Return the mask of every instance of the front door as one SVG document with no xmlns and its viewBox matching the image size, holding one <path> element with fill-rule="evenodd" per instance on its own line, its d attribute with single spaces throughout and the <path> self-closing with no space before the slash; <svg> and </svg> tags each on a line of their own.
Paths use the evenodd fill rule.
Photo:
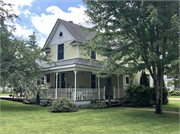
<svg viewBox="0 0 180 134">
<path fill-rule="evenodd" d="M 111 77 L 107 78 L 106 79 L 106 93 L 105 91 L 106 99 L 110 98 L 109 97 L 110 95 L 112 100 L 113 97 L 112 86 L 111 82 L 112 84 L 111 79 Z"/>
</svg>

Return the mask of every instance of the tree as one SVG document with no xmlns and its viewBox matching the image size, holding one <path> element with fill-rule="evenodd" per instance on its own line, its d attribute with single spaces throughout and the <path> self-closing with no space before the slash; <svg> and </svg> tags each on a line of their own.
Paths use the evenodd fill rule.
<svg viewBox="0 0 180 134">
<path fill-rule="evenodd" d="M 43 75 L 41 72 L 41 65 L 40 67 L 37 61 L 38 60 L 39 62 L 43 61 L 50 62 L 52 61 L 48 58 L 50 57 L 45 56 L 43 52 L 44 48 L 42 49 L 39 47 L 36 41 L 36 37 L 35 33 L 29 36 L 29 40 L 24 40 L 20 38 L 13 36 L 11 32 L 8 31 L 8 27 L 13 28 L 13 26 L 4 23 L 9 21 L 9 20 L 13 22 L 13 20 L 18 17 L 17 16 L 13 14 L 9 14 L 9 11 L 2 8 L 1 6 L 0 11 L 1 21 L 0 25 L 1 35 L 1 50 L 0 48 L 1 56 L 1 65 L 0 63 L 1 69 L 1 85 L 4 87 L 8 85 L 10 87 L 24 91 L 25 89 L 25 83 L 28 88 L 28 92 L 29 91 L 33 92 L 34 96 L 36 95 L 38 91 L 40 91 L 41 87 L 37 85 L 37 81 L 42 79 Z M 11 7 L 11 4 L 7 4 L 2 1 L 0 1 L 0 5 L 4 6 L 6 5 Z M 28 94 L 26 94 L 26 97 L 28 97 Z"/>
<path fill-rule="evenodd" d="M 149 86 L 149 82 L 146 74 L 145 71 L 142 71 L 142 73 L 140 79 L 140 85 L 142 85 L 148 87 Z"/>
<path fill-rule="evenodd" d="M 85 49 L 89 50 L 84 54 L 89 54 L 91 50 L 92 50 L 103 56 L 108 58 L 103 60 L 104 64 L 102 69 L 97 73 L 99 74 L 104 71 L 108 71 L 111 73 L 116 71 L 133 73 L 137 73 L 138 71 L 147 69 L 150 73 L 154 81 L 155 88 L 156 94 L 156 114 L 162 114 L 162 94 L 163 78 L 165 66 L 178 59 L 179 28 L 179 3 L 174 1 L 173 2 L 163 1 L 164 2 L 158 1 L 99 1 L 83 0 L 87 7 L 86 14 L 90 19 L 86 21 L 91 23 L 95 26 L 88 31 L 95 31 L 96 35 L 88 41 L 91 43 L 85 43 Z"/>
</svg>

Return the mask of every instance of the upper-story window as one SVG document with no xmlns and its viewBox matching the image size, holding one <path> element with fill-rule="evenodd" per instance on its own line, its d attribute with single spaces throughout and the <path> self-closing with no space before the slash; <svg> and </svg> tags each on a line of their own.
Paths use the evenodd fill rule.
<svg viewBox="0 0 180 134">
<path fill-rule="evenodd" d="M 91 52 L 91 59 L 95 59 L 96 61 L 96 52 L 92 51 Z"/>
<path fill-rule="evenodd" d="M 60 60 L 64 59 L 64 44 L 59 44 L 58 47 L 58 60 Z"/>
<path fill-rule="evenodd" d="M 60 31 L 59 36 L 60 37 L 64 36 L 63 35 L 62 31 Z"/>
</svg>

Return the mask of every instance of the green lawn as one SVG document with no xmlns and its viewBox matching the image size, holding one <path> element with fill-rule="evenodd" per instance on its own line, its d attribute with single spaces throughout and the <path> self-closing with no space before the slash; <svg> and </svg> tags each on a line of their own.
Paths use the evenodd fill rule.
<svg viewBox="0 0 180 134">
<path fill-rule="evenodd" d="M 168 96 L 168 98 L 180 98 L 180 96 Z"/>
<path fill-rule="evenodd" d="M 17 102 L 9 101 L 5 100 L 1 100 L 1 122 L 0 133 L 45 133 L 43 134 L 50 133 L 134 133 L 174 133 L 179 133 L 179 114 L 165 113 L 162 115 L 155 115 L 153 111 L 133 110 L 116 108 L 102 109 L 97 110 L 83 109 L 73 113 L 52 113 L 48 112 L 47 108 L 36 106 L 27 105 Z"/>
<path fill-rule="evenodd" d="M 164 105 L 163 106 L 163 110 L 168 111 L 172 111 L 179 112 L 180 106 L 180 100 L 169 100 L 168 104 Z M 155 109 L 155 105 L 152 106 L 154 107 L 145 107 L 145 109 Z"/>
<path fill-rule="evenodd" d="M 11 95 L 11 91 L 6 91 L 4 94 L 1 90 L 0 92 L 0 96 L 9 96 L 10 93 Z"/>
</svg>

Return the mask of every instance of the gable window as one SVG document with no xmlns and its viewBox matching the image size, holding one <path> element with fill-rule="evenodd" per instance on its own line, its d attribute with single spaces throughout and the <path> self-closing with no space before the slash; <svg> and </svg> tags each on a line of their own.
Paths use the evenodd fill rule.
<svg viewBox="0 0 180 134">
<path fill-rule="evenodd" d="M 46 82 L 49 83 L 50 83 L 50 74 L 47 74 L 46 78 Z"/>
<path fill-rule="evenodd" d="M 128 85 L 130 84 L 129 76 L 125 76 L 125 84 Z"/>
<path fill-rule="evenodd" d="M 91 59 L 95 59 L 96 61 L 96 53 L 93 51 L 91 51 Z"/>
<path fill-rule="evenodd" d="M 91 73 L 91 88 L 93 88 L 93 90 L 96 86 L 96 75 Z"/>
<path fill-rule="evenodd" d="M 58 60 L 60 60 L 64 59 L 64 44 L 59 44 L 58 47 Z"/>
<path fill-rule="evenodd" d="M 59 37 L 62 37 L 63 35 L 63 34 L 60 30 Z"/>
</svg>

